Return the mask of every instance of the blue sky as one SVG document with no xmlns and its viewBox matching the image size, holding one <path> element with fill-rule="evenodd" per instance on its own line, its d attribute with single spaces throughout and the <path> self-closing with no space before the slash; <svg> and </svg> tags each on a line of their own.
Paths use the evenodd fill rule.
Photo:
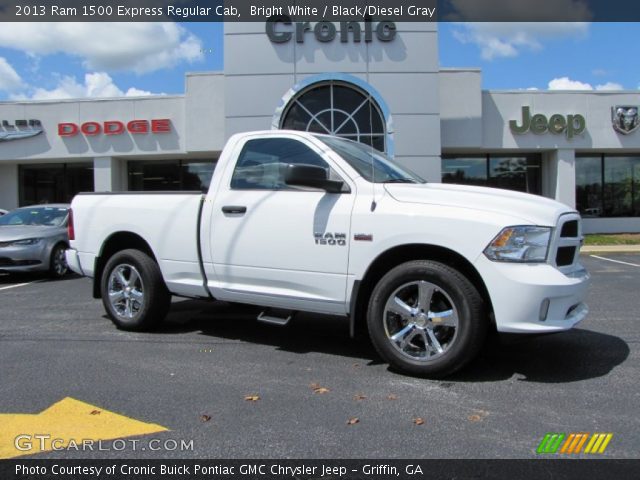
<svg viewBox="0 0 640 480">
<path fill-rule="evenodd" d="M 640 23 L 597 23 L 471 24 L 441 23 L 440 28 L 440 61 L 442 66 L 451 67 L 470 66 L 483 68 L 483 87 L 487 89 L 524 89 L 529 88 L 548 89 L 553 80 L 552 88 L 571 87 L 575 89 L 602 88 L 638 90 L 640 82 L 640 63 L 632 59 L 640 33 Z"/>
<path fill-rule="evenodd" d="M 146 24 L 81 24 L 23 23 L 19 24 L 4 24 L 0 32 L 0 100 L 27 99 L 55 99 L 59 98 L 184 93 L 184 73 L 190 71 L 218 71 L 223 69 L 222 23 Z M 524 24 L 502 23 L 470 24 L 440 23 L 439 43 L 441 65 L 445 67 L 480 67 L 483 71 L 483 87 L 489 89 L 574 89 L 637 90 L 640 83 L 640 63 L 635 60 L 640 24 L 566 23 L 542 23 Z"/>
</svg>

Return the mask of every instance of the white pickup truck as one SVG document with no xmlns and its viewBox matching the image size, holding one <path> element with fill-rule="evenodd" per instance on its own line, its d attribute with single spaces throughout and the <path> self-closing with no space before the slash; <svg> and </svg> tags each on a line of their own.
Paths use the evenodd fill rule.
<svg viewBox="0 0 640 480">
<path fill-rule="evenodd" d="M 159 324 L 168 312 L 172 295 L 250 304 L 265 307 L 258 320 L 284 325 L 299 311 L 344 316 L 353 333 L 359 324 L 366 327 L 379 354 L 394 367 L 408 373 L 433 377 L 447 376 L 471 360 L 482 345 L 489 328 L 511 333 L 540 333 L 566 331 L 586 317 L 588 310 L 583 302 L 589 281 L 589 273 L 580 265 L 581 220 L 577 212 L 560 203 L 542 197 L 489 188 L 427 183 L 369 146 L 339 138 L 294 131 L 266 131 L 232 135 L 218 159 L 207 195 L 196 192 L 86 193 L 73 198 L 67 261 L 72 271 L 93 278 L 94 296 L 101 299 L 109 316 L 118 327 L 127 330 L 147 330 Z"/>
</svg>

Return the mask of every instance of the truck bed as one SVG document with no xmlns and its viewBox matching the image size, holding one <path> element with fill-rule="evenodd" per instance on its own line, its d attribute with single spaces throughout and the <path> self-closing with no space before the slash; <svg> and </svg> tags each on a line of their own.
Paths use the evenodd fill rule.
<svg viewBox="0 0 640 480">
<path fill-rule="evenodd" d="M 201 241 L 198 237 L 199 211 L 203 195 L 199 192 L 168 191 L 170 192 L 105 192 L 80 194 L 74 199 L 72 207 L 76 229 L 76 244 L 82 248 L 78 253 L 87 276 L 93 276 L 94 259 L 101 254 L 100 249 L 104 242 L 115 235 L 130 234 L 137 235 L 148 244 L 159 265 L 168 288 L 173 294 L 191 296 L 206 296 L 198 260 L 198 247 Z"/>
</svg>

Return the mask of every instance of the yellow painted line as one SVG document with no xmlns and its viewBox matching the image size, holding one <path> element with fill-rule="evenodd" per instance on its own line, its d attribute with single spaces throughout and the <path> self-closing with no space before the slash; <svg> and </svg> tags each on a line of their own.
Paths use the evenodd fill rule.
<svg viewBox="0 0 640 480">
<path fill-rule="evenodd" d="M 597 452 L 601 454 L 604 453 L 607 447 L 613 436 L 613 434 L 611 433 L 607 433 L 604 441 L 600 447 L 599 451 Z"/>
<path fill-rule="evenodd" d="M 579 443 L 576 447 L 575 453 L 578 454 L 580 453 L 584 444 L 588 438 L 589 434 L 588 433 L 584 433 L 583 432 L 582 437 Z"/>
<path fill-rule="evenodd" d="M 573 433 L 569 435 L 562 447 L 560 451 L 561 455 L 562 454 L 566 453 L 569 447 L 575 436 Z"/>
<path fill-rule="evenodd" d="M 67 397 L 38 414 L 0 414 L 0 459 L 10 458 L 63 448 L 72 443 L 79 445 L 84 441 L 112 440 L 167 431 L 168 429 L 160 425 L 139 421 L 72 398 Z M 31 448 L 26 449 L 30 444 Z"/>
</svg>

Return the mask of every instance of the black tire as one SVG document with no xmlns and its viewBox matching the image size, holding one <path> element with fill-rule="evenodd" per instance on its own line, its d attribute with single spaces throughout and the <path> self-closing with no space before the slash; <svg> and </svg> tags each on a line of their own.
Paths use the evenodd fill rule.
<svg viewBox="0 0 640 480">
<path fill-rule="evenodd" d="M 458 271 L 442 263 L 424 260 L 416 260 L 399 265 L 387 273 L 376 285 L 370 298 L 367 316 L 367 322 L 370 338 L 379 354 L 394 368 L 408 374 L 432 378 L 439 378 L 449 375 L 461 368 L 477 355 L 484 342 L 487 329 L 487 320 L 482 297 L 470 281 Z"/>
<path fill-rule="evenodd" d="M 106 263 L 101 279 L 101 294 L 104 307 L 112 321 L 119 329 L 131 331 L 148 331 L 152 330 L 162 323 L 168 312 L 171 302 L 171 294 L 167 289 L 157 263 L 144 252 L 132 249 L 116 252 Z"/>
<path fill-rule="evenodd" d="M 66 260 L 65 253 L 67 247 L 63 244 L 57 244 L 52 250 L 50 257 L 48 274 L 52 278 L 61 278 L 67 274 L 69 270 Z"/>
</svg>

